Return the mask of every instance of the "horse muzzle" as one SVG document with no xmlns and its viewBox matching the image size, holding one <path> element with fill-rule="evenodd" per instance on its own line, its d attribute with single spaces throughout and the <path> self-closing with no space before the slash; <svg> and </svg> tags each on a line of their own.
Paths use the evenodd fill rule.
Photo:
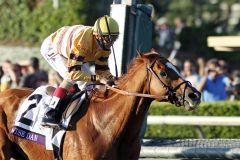
<svg viewBox="0 0 240 160">
<path fill-rule="evenodd" d="M 182 94 L 180 94 L 176 93 L 172 94 L 170 102 L 172 102 L 174 104 L 179 107 L 182 106 L 187 110 L 190 111 L 196 109 L 199 105 L 201 101 L 201 93 L 194 88 L 192 86 L 191 88 L 184 90 L 186 91 Z"/>
<path fill-rule="evenodd" d="M 183 105 L 186 110 L 192 110 L 196 109 L 199 105 L 201 101 L 201 93 L 194 88 L 191 88 L 189 92 L 185 92 L 185 95 L 183 101 Z"/>
</svg>

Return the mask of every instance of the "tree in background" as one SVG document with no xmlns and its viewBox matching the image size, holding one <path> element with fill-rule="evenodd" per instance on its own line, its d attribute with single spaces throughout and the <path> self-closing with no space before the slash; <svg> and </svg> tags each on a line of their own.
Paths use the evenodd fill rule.
<svg viewBox="0 0 240 160">
<path fill-rule="evenodd" d="M 1 10 L 0 11 L 0 39 L 1 43 L 11 45 L 22 44 L 33 45 L 33 44 L 37 45 L 50 33 L 54 31 L 62 26 L 69 25 L 82 24 L 93 25 L 94 21 L 100 16 L 109 13 L 111 1 L 109 0 L 105 1 L 83 0 L 59 0 L 59 7 L 54 9 L 53 5 L 53 1 L 51 0 L 0 0 L 0 6 Z"/>
<path fill-rule="evenodd" d="M 10 45 L 22 45 L 26 44 L 30 46 L 34 45 L 38 46 L 45 37 L 62 26 L 78 24 L 93 25 L 94 21 L 100 16 L 105 14 L 109 14 L 110 4 L 114 1 L 110 0 L 59 0 L 59 6 L 56 10 L 53 6 L 53 0 L 0 0 L 0 43 Z M 181 1 L 173 0 L 143 0 L 138 3 L 150 3 L 154 6 L 155 14 L 153 18 L 154 23 L 160 17 L 164 16 L 168 18 L 169 25 L 173 27 L 173 19 L 178 16 L 186 21 L 188 28 L 181 36 L 182 48 L 194 54 L 199 54 L 208 58 L 213 55 L 216 56 L 215 52 L 211 49 L 207 47 L 206 38 L 210 35 L 216 35 L 239 34 L 240 28 L 240 14 L 237 10 L 239 7 L 238 0 L 179 0 Z M 235 56 L 231 56 L 231 58 L 236 60 Z"/>
</svg>

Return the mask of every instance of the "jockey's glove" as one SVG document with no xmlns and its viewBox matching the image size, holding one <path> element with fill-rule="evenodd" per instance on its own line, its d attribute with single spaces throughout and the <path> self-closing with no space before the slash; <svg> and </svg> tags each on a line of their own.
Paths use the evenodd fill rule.
<svg viewBox="0 0 240 160">
<path fill-rule="evenodd" d="M 115 84 L 115 77 L 112 76 L 107 79 L 103 77 L 102 77 L 99 79 L 100 83 L 106 84 L 110 86 L 116 85 Z"/>
<path fill-rule="evenodd" d="M 115 85 L 115 81 L 112 79 L 108 79 L 107 82 L 108 85 L 111 86 Z"/>
<path fill-rule="evenodd" d="M 117 85 L 115 83 L 116 77 L 115 77 L 111 75 L 111 77 L 110 75 L 107 79 L 107 84 L 110 86 Z"/>
</svg>

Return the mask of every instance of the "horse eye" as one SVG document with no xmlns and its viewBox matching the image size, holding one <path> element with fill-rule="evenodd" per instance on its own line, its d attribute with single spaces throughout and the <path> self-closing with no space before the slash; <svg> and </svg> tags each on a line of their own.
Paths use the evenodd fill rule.
<svg viewBox="0 0 240 160">
<path fill-rule="evenodd" d="M 166 72 L 162 71 L 160 73 L 161 78 L 162 77 L 166 77 L 167 76 Z"/>
</svg>

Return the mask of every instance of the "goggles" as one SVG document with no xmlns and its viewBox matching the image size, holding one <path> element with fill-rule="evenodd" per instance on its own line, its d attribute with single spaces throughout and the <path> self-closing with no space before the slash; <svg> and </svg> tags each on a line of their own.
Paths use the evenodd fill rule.
<svg viewBox="0 0 240 160">
<path fill-rule="evenodd" d="M 104 43 L 104 44 L 108 44 L 112 43 L 116 41 L 118 37 L 117 35 L 111 35 L 111 39 L 108 35 L 103 35 L 105 36 L 101 36 L 101 38 Z"/>
</svg>

